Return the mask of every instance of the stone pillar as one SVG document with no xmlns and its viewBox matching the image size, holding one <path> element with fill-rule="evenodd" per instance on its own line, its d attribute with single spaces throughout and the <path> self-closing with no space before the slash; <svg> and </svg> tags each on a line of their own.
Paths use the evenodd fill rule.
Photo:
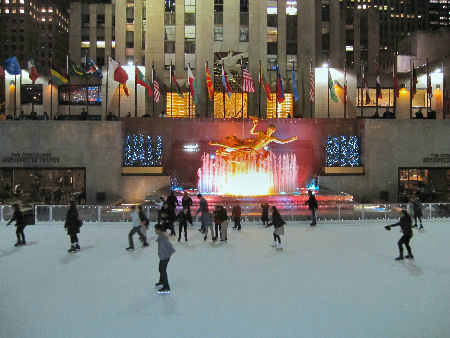
<svg viewBox="0 0 450 338">
<path fill-rule="evenodd" d="M 267 18 L 266 2 L 259 0 L 250 0 L 249 3 L 249 51 L 248 55 L 249 59 L 249 71 L 255 83 L 255 93 L 250 93 L 249 97 L 248 116 L 258 116 L 260 110 L 261 114 L 261 117 L 266 117 L 267 99 L 264 87 L 260 91 L 259 76 L 259 64 L 261 60 L 261 66 L 264 72 L 267 73 Z"/>
<path fill-rule="evenodd" d="M 240 21 L 239 17 L 240 9 L 240 0 L 225 0 L 223 7 L 223 29 L 224 29 L 222 51 L 226 51 L 230 50 L 239 51 L 235 48 L 239 46 L 239 29 Z M 213 27 L 210 28 L 213 29 Z"/>
<path fill-rule="evenodd" d="M 89 57 L 96 62 L 97 36 L 97 5 L 95 4 L 89 4 L 90 23 L 89 38 L 90 43 L 89 52 Z M 85 55 L 80 56 L 85 58 Z M 78 59 L 77 61 L 74 62 L 78 62 Z"/>
<path fill-rule="evenodd" d="M 205 117 L 206 115 L 206 100 L 208 100 L 208 117 L 214 117 L 214 101 L 209 101 L 209 97 L 206 90 L 206 84 L 205 63 L 207 59 L 209 64 L 208 66 L 213 83 L 214 81 L 214 5 L 213 1 L 196 1 L 196 24 L 195 57 L 195 71 L 193 71 L 195 77 L 198 84 L 199 92 L 199 101 L 196 107 L 196 114 Z"/>
<path fill-rule="evenodd" d="M 379 53 L 379 49 L 380 45 L 379 40 L 379 12 L 377 8 L 369 8 L 367 13 L 369 26 L 368 33 L 368 64 L 369 74 L 373 75 L 376 73 L 375 60 Z M 371 86 L 371 84 L 368 85 Z"/>
<path fill-rule="evenodd" d="M 142 37 L 143 28 L 142 5 L 143 7 L 142 1 L 144 0 L 135 0 L 134 3 L 134 57 L 136 65 L 142 65 Z"/>
<path fill-rule="evenodd" d="M 297 43 L 298 62 L 297 79 L 297 85 L 299 97 L 299 101 L 295 103 L 297 106 L 296 111 L 304 117 L 314 117 L 314 103 L 311 111 L 310 92 L 310 64 L 312 60 L 313 69 L 316 64 L 316 55 L 317 37 L 318 35 L 316 29 L 318 20 L 315 14 L 317 6 L 315 0 L 306 0 L 302 2 L 302 7 L 298 6 Z"/>
<path fill-rule="evenodd" d="M 81 14 L 81 10 L 82 4 L 79 2 L 70 2 L 70 13 L 69 36 L 69 53 L 73 60 L 81 60 L 81 21 L 82 23 Z"/>
<path fill-rule="evenodd" d="M 111 4 L 105 4 L 105 57 L 105 70 L 108 66 L 108 59 L 111 55 L 112 35 L 113 30 L 112 21 L 113 5 Z"/>
<path fill-rule="evenodd" d="M 287 82 L 286 75 L 286 57 L 287 59 L 286 52 L 286 1 L 277 1 L 277 23 L 278 21 L 277 33 L 278 63 L 281 75 L 284 80 L 285 86 Z"/>
<path fill-rule="evenodd" d="M 341 25 L 340 2 L 338 1 L 330 1 L 330 59 L 329 61 L 330 67 L 337 68 L 343 68 L 343 56 L 342 49 L 346 47 L 341 44 Z"/>
<path fill-rule="evenodd" d="M 175 65 L 176 67 L 175 72 L 178 81 L 179 85 L 182 86 L 186 81 L 187 77 L 187 73 L 185 70 L 184 47 L 184 33 L 185 35 L 184 26 L 184 14 L 185 0 L 176 0 L 176 31 L 175 36 L 176 34 L 175 49 Z"/>
<path fill-rule="evenodd" d="M 116 43 L 115 48 L 115 58 L 116 62 L 120 62 L 121 64 L 125 64 L 126 60 L 125 56 L 126 36 L 126 1 L 115 1 L 115 39 Z"/>
<path fill-rule="evenodd" d="M 354 43 L 353 47 L 354 51 L 354 71 L 357 75 L 357 82 L 358 84 L 361 77 L 360 75 L 361 69 L 360 46 L 360 22 L 361 18 L 360 15 L 360 11 L 356 10 L 354 13 L 353 27 L 354 31 Z"/>
<path fill-rule="evenodd" d="M 164 14 L 165 6 L 163 1 L 157 1 L 147 0 L 146 9 L 146 32 L 145 37 L 146 41 L 145 46 L 145 54 L 146 76 L 150 82 L 152 78 L 152 62 L 154 62 L 155 68 L 158 78 L 160 87 L 161 95 L 159 103 L 155 103 L 155 109 L 154 113 L 157 117 L 160 111 L 166 107 L 165 101 L 164 78 L 167 77 L 164 70 Z M 146 98 L 146 111 L 152 114 L 152 99 L 147 97 Z"/>
</svg>

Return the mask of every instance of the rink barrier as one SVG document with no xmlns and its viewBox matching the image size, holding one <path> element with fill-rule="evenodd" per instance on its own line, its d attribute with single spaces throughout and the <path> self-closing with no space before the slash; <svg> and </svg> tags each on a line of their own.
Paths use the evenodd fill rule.
<svg viewBox="0 0 450 338">
<path fill-rule="evenodd" d="M 413 217 L 412 204 L 362 204 L 356 203 L 350 204 L 320 205 L 317 215 L 318 221 L 330 220 L 334 221 L 349 220 L 399 219 L 399 210 L 406 209 Z M 129 206 L 91 205 L 79 205 L 77 207 L 81 220 L 85 222 L 131 222 Z M 61 222 L 65 221 L 68 205 L 34 205 L 35 222 Z M 306 205 L 276 205 L 280 213 L 286 221 L 296 222 L 297 221 L 307 221 L 311 219 L 311 213 Z M 422 203 L 423 219 L 443 219 L 450 218 L 450 203 Z M 261 209 L 259 205 L 241 205 L 242 215 L 241 219 L 246 222 L 260 222 L 261 218 Z M 9 221 L 12 217 L 12 205 L 0 205 L 0 221 Z M 157 222 L 158 207 L 154 206 L 143 206 L 144 211 L 151 222 Z M 228 216 L 231 216 L 231 212 L 232 206 L 225 206 L 228 212 Z M 195 220 L 196 209 L 192 208 L 192 213 Z M 177 207 L 177 212 L 181 211 L 181 207 Z"/>
</svg>

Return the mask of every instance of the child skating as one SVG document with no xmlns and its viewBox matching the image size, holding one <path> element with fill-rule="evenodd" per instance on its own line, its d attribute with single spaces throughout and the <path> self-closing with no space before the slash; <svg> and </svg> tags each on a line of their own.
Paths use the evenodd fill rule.
<svg viewBox="0 0 450 338">
<path fill-rule="evenodd" d="M 403 243 L 407 250 L 408 254 L 404 258 L 410 259 L 414 259 L 409 243 L 413 235 L 411 224 L 412 224 L 412 220 L 409 214 L 405 210 L 401 210 L 401 216 L 399 222 L 391 225 L 385 226 L 386 230 L 390 231 L 391 227 L 400 226 L 403 233 L 403 235 L 398 242 L 399 252 L 399 256 L 394 260 L 404 260 L 403 251 Z"/>
<path fill-rule="evenodd" d="M 178 242 L 180 242 L 181 238 L 182 230 L 184 230 L 184 233 L 185 241 L 188 241 L 187 236 L 187 225 L 188 221 L 192 226 L 192 219 L 191 219 L 188 207 L 185 206 L 181 212 L 177 215 L 176 219 L 178 220 L 179 224 L 179 231 Z"/>
<path fill-rule="evenodd" d="M 159 265 L 159 269 L 160 277 L 159 282 L 154 285 L 158 288 L 163 287 L 157 291 L 159 293 L 170 293 L 170 286 L 168 281 L 167 272 L 167 267 L 170 260 L 171 255 L 176 252 L 169 240 L 165 232 L 165 228 L 160 224 L 155 224 L 155 232 L 157 236 L 158 248 L 158 255 L 160 260 Z"/>
<path fill-rule="evenodd" d="M 275 206 L 273 206 L 272 209 L 272 222 L 271 222 L 265 227 L 268 227 L 272 225 L 274 226 L 274 230 L 273 235 L 274 241 L 271 246 L 277 248 L 277 250 L 282 250 L 281 240 L 280 236 L 285 234 L 284 233 L 284 224 L 286 223 L 282 218 L 280 214 Z"/>
</svg>

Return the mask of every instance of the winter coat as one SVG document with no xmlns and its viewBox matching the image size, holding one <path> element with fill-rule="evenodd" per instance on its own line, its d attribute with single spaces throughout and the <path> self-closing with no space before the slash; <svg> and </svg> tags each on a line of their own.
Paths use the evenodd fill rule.
<svg viewBox="0 0 450 338">
<path fill-rule="evenodd" d="M 412 221 L 410 217 L 408 216 L 404 216 L 400 218 L 399 222 L 396 223 L 389 226 L 389 227 L 393 227 L 400 226 L 403 233 L 406 236 L 412 237 L 413 236 L 412 227 Z"/>
<path fill-rule="evenodd" d="M 307 203 L 310 210 L 314 210 L 318 209 L 318 204 L 316 199 L 314 195 L 311 195 L 307 201 L 305 203 L 306 205 Z"/>
<path fill-rule="evenodd" d="M 68 214 L 67 212 L 65 224 L 64 226 L 67 230 L 68 235 L 80 233 L 81 222 L 79 219 L 78 211 L 69 209 Z"/>
<path fill-rule="evenodd" d="M 232 219 L 240 219 L 241 217 L 241 207 L 239 205 L 235 205 L 234 207 L 233 205 L 232 212 Z"/>
<path fill-rule="evenodd" d="M 158 255 L 160 260 L 166 260 L 170 258 L 172 254 L 176 252 L 166 235 L 164 233 L 160 233 L 158 236 L 157 240 L 158 244 Z"/>
<path fill-rule="evenodd" d="M 415 201 L 411 204 L 413 204 L 414 216 L 417 217 L 422 217 L 422 209 L 421 205 L 419 201 Z"/>
<path fill-rule="evenodd" d="M 206 199 L 202 197 L 200 200 L 200 203 L 199 212 L 209 212 L 208 203 Z"/>
<path fill-rule="evenodd" d="M 267 225 L 271 226 L 272 225 L 276 228 L 283 226 L 286 222 L 282 219 L 280 214 L 278 213 L 274 213 L 272 216 L 272 222 L 271 222 Z"/>
<path fill-rule="evenodd" d="M 177 204 L 178 206 L 179 204 L 177 198 L 173 195 L 169 195 L 166 202 L 170 210 L 171 209 L 175 209 Z"/>
<path fill-rule="evenodd" d="M 192 206 L 193 202 L 191 198 L 192 197 L 186 197 L 188 198 L 183 197 L 182 200 L 182 206 L 183 208 L 187 207 L 188 209 Z"/>
<path fill-rule="evenodd" d="M 176 220 L 180 221 L 179 222 L 179 224 L 184 226 L 187 225 L 188 221 L 191 225 L 192 224 L 192 220 L 191 215 L 187 212 L 182 211 L 177 215 Z"/>
<path fill-rule="evenodd" d="M 269 214 L 268 209 L 269 211 L 269 205 L 266 203 L 262 204 L 261 203 L 262 213 L 262 221 L 269 221 Z"/>
<path fill-rule="evenodd" d="M 223 207 L 219 207 L 221 208 L 216 209 L 213 214 L 214 214 L 214 221 L 216 224 L 220 224 L 224 221 L 228 219 L 227 212 L 225 208 Z"/>
<path fill-rule="evenodd" d="M 12 219 L 8 222 L 8 225 L 14 221 L 16 222 L 15 225 L 17 227 L 25 227 L 26 225 L 24 216 L 23 212 L 19 209 L 18 209 L 14 211 Z"/>
</svg>

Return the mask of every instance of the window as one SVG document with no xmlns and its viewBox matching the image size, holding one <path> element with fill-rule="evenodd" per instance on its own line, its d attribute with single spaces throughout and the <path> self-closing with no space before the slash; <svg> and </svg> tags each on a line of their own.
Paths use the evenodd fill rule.
<svg viewBox="0 0 450 338">
<path fill-rule="evenodd" d="M 166 54 L 171 53 L 175 53 L 175 41 L 165 41 L 164 44 L 164 53 Z"/>
<path fill-rule="evenodd" d="M 185 40 L 185 53 L 190 54 L 195 54 L 195 41 Z"/>
<path fill-rule="evenodd" d="M 357 101 L 357 106 L 362 107 L 360 106 L 369 107 L 376 107 L 376 88 L 369 88 L 369 92 L 370 102 L 366 102 L 366 92 L 364 88 L 359 87 L 356 94 L 357 98 L 356 103 Z M 394 107 L 394 89 L 381 88 L 382 99 L 378 98 L 378 107 Z"/>
<path fill-rule="evenodd" d="M 171 13 L 171 12 L 175 13 L 175 0 L 165 0 L 165 12 L 167 13 Z"/>
<path fill-rule="evenodd" d="M 100 26 L 104 26 L 105 24 L 105 15 L 97 15 L 97 25 Z"/>
<path fill-rule="evenodd" d="M 242 42 L 248 42 L 249 40 L 249 28 L 247 27 L 241 27 L 240 30 L 240 36 L 239 41 Z"/>
<path fill-rule="evenodd" d="M 21 89 L 20 94 L 21 104 L 29 104 L 33 103 L 35 104 L 42 105 L 43 102 L 42 97 L 42 84 L 33 84 L 35 85 L 29 84 L 31 85 L 21 85 Z"/>
<path fill-rule="evenodd" d="M 100 105 L 102 101 L 102 86 L 93 86 L 91 85 L 87 87 L 83 85 L 63 85 L 58 87 L 58 94 L 59 104 L 64 105 L 87 105 L 85 104 L 94 105 Z M 86 102 L 86 97 L 89 99 Z"/>
<path fill-rule="evenodd" d="M 218 26 L 214 27 L 214 40 L 217 41 L 223 41 L 223 26 Z"/>
</svg>

